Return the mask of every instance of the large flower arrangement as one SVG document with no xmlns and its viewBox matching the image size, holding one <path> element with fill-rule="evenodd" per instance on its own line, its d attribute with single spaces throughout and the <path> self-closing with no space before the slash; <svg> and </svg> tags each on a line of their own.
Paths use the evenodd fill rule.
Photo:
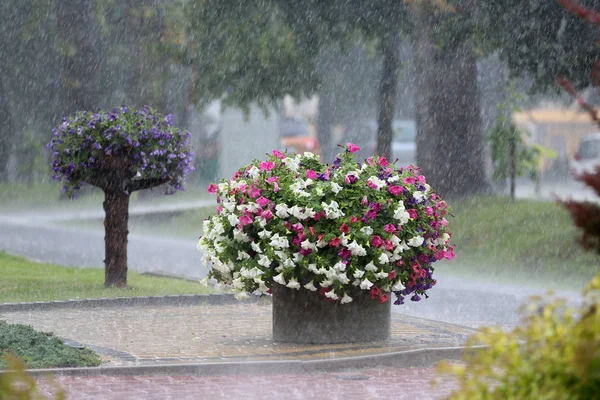
<svg viewBox="0 0 600 400">
<path fill-rule="evenodd" d="M 329 300 L 348 304 L 359 290 L 368 291 L 371 297 L 381 303 L 388 301 L 392 291 L 397 297 L 395 304 L 402 304 L 407 296 L 418 302 L 436 282 L 432 277 L 434 261 L 454 258 L 453 246 L 448 245 L 451 235 L 445 217 L 449 212 L 447 203 L 434 193 L 416 166 L 396 167 L 382 157 L 374 156 L 361 163 L 356 161 L 353 154 L 360 149 L 349 142 L 331 166 L 323 164 L 311 152 L 301 155 L 282 153 L 275 149 L 266 161 L 255 161 L 236 172 L 232 179 L 209 185 L 208 192 L 218 195 L 217 214 L 204 222 L 204 236 L 200 238 L 198 247 L 204 254 L 205 262 L 214 265 L 208 276 L 239 290 L 238 297 L 246 297 L 251 293 L 259 295 L 269 294 L 273 284 L 283 285 L 291 289 L 305 289 L 318 292 Z"/>
</svg>

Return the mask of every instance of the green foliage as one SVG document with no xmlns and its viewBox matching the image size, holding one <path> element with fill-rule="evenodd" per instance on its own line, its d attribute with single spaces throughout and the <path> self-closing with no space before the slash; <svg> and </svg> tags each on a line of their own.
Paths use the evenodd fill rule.
<svg viewBox="0 0 600 400">
<path fill-rule="evenodd" d="M 478 30 L 481 34 L 479 45 L 486 53 L 500 49 L 500 58 L 506 61 L 513 76 L 526 76 L 534 82 L 532 91 L 558 90 L 554 80 L 557 75 L 569 78 L 577 88 L 587 87 L 595 61 L 600 57 L 600 49 L 597 45 L 597 27 L 582 20 L 567 11 L 556 1 L 524 0 L 486 0 L 478 3 L 480 9 L 477 17 Z M 584 6 L 596 5 L 595 0 L 577 1 Z"/>
<path fill-rule="evenodd" d="M 583 305 L 577 310 L 570 308 L 564 300 L 545 301 L 535 297 L 527 307 L 528 312 L 521 326 L 508 332 L 500 328 L 485 328 L 471 338 L 469 344 L 484 344 L 486 348 L 468 350 L 464 357 L 465 365 L 452 365 L 446 362 L 438 366 L 439 371 L 455 375 L 459 382 L 459 389 L 451 395 L 451 399 L 466 399 L 470 400 L 485 399 L 554 399 L 587 400 L 600 398 L 600 299 L 597 294 L 600 287 L 600 274 L 586 288 L 587 296 Z"/>
<path fill-rule="evenodd" d="M 8 371 L 0 373 L 0 399 L 7 400 L 45 400 L 44 396 L 40 395 L 37 389 L 37 384 L 34 378 L 26 372 L 26 366 L 23 360 L 11 355 L 5 357 Z M 64 400 L 66 397 L 64 390 L 54 380 L 50 379 L 49 382 L 55 389 L 53 400 Z"/>
<path fill-rule="evenodd" d="M 539 177 L 541 160 L 543 155 L 555 155 L 552 151 L 536 144 L 529 146 L 524 139 L 524 136 L 529 134 L 520 131 L 514 124 L 501 121 L 499 121 L 490 129 L 487 135 L 487 139 L 491 146 L 491 155 L 493 166 L 492 178 L 499 180 L 504 180 L 510 178 L 511 174 L 511 157 L 510 150 L 511 142 L 513 142 L 515 147 L 515 156 L 516 176 L 529 176 L 533 181 Z"/>
<path fill-rule="evenodd" d="M 181 12 L 184 33 L 175 36 L 183 39 L 180 45 L 180 56 L 182 64 L 193 66 L 196 72 L 193 88 L 196 102 L 205 102 L 225 96 L 224 104 L 247 108 L 251 102 L 256 102 L 261 106 L 282 99 L 287 93 L 298 97 L 311 94 L 315 89 L 317 80 L 314 71 L 314 59 L 318 51 L 318 47 L 300 46 L 297 34 L 283 19 L 282 10 L 275 0 L 258 0 L 239 2 L 216 0 L 203 0 L 201 1 L 187 1 Z"/>
<path fill-rule="evenodd" d="M 126 290 L 115 288 L 105 288 L 101 283 L 104 276 L 104 270 L 93 268 L 71 268 L 32 262 L 20 257 L 13 256 L 0 252 L 0 303 L 64 300 L 71 299 L 104 298 L 171 295 L 184 294 L 199 294 L 210 293 L 209 289 L 203 288 L 200 284 L 177 279 L 160 278 L 142 275 L 133 271 L 128 271 L 128 277 L 130 288 Z"/>
<path fill-rule="evenodd" d="M 86 348 L 82 349 L 78 349 L 65 345 L 63 341 L 50 333 L 43 333 L 35 331 L 32 327 L 18 324 L 9 324 L 5 321 L 0 320 L 0 358 L 9 354 L 13 354 L 23 359 L 28 368 L 84 367 L 93 366 L 97 366 L 101 363 L 99 357 L 91 350 Z M 0 369 L 6 369 L 8 361 L 0 359 Z"/>
</svg>

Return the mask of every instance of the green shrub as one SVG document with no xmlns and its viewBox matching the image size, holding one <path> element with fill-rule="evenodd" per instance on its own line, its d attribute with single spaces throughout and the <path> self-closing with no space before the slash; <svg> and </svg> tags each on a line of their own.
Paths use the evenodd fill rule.
<svg viewBox="0 0 600 400">
<path fill-rule="evenodd" d="M 82 349 L 78 349 L 65 345 L 62 340 L 50 333 L 43 333 L 35 331 L 32 327 L 18 324 L 9 324 L 5 321 L 0 321 L 0 369 L 7 369 L 7 362 L 5 356 L 12 354 L 23 359 L 27 367 L 32 369 L 39 368 L 78 367 L 96 366 L 100 364 L 100 359 L 94 352 L 86 348 Z"/>
<path fill-rule="evenodd" d="M 438 371 L 455 375 L 459 382 L 459 389 L 451 395 L 451 399 L 544 399 L 549 400 L 554 399 L 587 400 L 600 398 L 600 296 L 600 274 L 590 282 L 584 293 L 585 299 L 581 307 L 576 310 L 569 308 L 564 300 L 553 299 L 549 302 L 537 297 L 527 306 L 528 310 L 523 325 L 508 332 L 500 328 L 485 328 L 471 338 L 469 344 L 481 344 L 489 346 L 481 349 L 471 349 L 465 353 L 464 364 L 454 365 L 445 362 L 438 365 Z"/>
</svg>

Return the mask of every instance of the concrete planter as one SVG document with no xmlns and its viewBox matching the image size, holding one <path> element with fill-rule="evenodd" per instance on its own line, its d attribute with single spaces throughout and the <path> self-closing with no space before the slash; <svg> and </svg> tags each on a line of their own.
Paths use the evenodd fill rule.
<svg viewBox="0 0 600 400">
<path fill-rule="evenodd" d="M 275 342 L 286 342 L 320 344 L 364 342 L 383 341 L 390 339 L 391 329 L 391 316 L 390 301 L 383 304 L 371 299 L 368 292 L 360 290 L 352 294 L 353 302 L 344 305 L 337 302 L 330 302 L 316 292 L 312 292 L 305 289 L 295 290 L 276 284 L 272 287 L 273 338 Z"/>
</svg>

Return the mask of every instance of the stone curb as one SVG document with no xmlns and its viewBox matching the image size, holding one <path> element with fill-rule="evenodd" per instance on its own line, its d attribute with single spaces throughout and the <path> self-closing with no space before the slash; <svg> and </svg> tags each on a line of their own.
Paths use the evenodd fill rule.
<svg viewBox="0 0 600 400">
<path fill-rule="evenodd" d="M 385 354 L 350 357 L 330 360 L 306 360 L 249 361 L 235 362 L 208 363 L 166 364 L 131 366 L 42 369 L 28 370 L 31 375 L 36 376 L 56 375 L 65 376 L 90 377 L 94 376 L 175 375 L 191 374 L 196 375 L 225 375 L 248 374 L 304 374 L 314 372 L 335 372 L 350 369 L 376 368 L 381 367 L 410 368 L 430 367 L 442 360 L 459 360 L 467 347 L 441 347 L 437 348 L 417 349 Z M 479 349 L 487 346 L 475 346 L 471 349 Z M 1 375 L 9 371 L 0 371 Z"/>
<path fill-rule="evenodd" d="M 240 303 L 240 301 L 234 298 L 234 294 L 228 293 L 222 294 L 180 295 L 139 297 L 132 297 L 128 298 L 124 297 L 74 300 L 43 302 L 5 303 L 0 304 L 0 313 L 9 312 L 42 311 L 47 310 L 67 308 L 82 308 L 136 306 L 166 306 L 189 305 L 222 305 Z M 252 295 L 249 299 L 242 301 L 255 303 L 260 302 L 270 301 L 270 298 L 262 298 Z"/>
</svg>

